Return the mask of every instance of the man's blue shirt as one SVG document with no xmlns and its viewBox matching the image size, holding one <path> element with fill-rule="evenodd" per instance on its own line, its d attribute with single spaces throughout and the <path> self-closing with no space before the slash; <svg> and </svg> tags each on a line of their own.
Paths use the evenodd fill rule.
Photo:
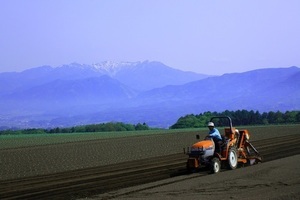
<svg viewBox="0 0 300 200">
<path fill-rule="evenodd" d="M 216 128 L 214 128 L 210 131 L 209 132 L 209 136 L 215 138 L 219 140 L 222 140 L 222 138 L 219 132 Z"/>
</svg>

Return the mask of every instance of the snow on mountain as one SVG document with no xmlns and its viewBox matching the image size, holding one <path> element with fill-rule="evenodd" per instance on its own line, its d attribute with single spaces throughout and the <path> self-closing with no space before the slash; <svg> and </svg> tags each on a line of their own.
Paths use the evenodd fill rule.
<svg viewBox="0 0 300 200">
<path fill-rule="evenodd" d="M 140 64 L 142 62 L 123 62 L 107 61 L 103 61 L 103 62 L 92 64 L 92 68 L 93 67 L 98 71 L 111 76 L 113 77 L 114 76 L 121 70 L 129 69 L 134 67 Z"/>
<path fill-rule="evenodd" d="M 91 77 L 98 77 L 103 75 L 107 75 L 136 90 L 140 91 L 144 91 L 168 85 L 178 85 L 201 79 L 208 77 L 208 75 L 200 74 L 191 72 L 187 72 L 172 68 L 163 64 L 163 63 L 154 61 L 132 62 L 122 62 L 108 61 L 104 61 L 99 63 L 88 65 L 73 63 L 59 67 L 54 69 L 51 76 L 54 77 L 58 77 L 61 79 L 75 79 Z"/>
</svg>

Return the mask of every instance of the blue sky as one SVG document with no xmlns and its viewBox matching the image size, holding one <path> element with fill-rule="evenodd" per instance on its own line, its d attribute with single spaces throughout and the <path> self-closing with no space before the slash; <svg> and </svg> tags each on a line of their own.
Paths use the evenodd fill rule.
<svg viewBox="0 0 300 200">
<path fill-rule="evenodd" d="M 74 62 L 85 64 L 91 64 L 107 60 L 118 61 L 159 61 L 171 67 L 187 71 L 209 74 L 218 74 L 247 71 L 259 68 L 300 66 L 300 0 L 253 0 L 249 1 L 231 0 L 212 0 L 208 1 L 200 0 L 65 0 L 0 0 L 0 6 L 0 72 L 13 71 L 19 71 L 44 65 L 50 65 L 55 67 Z"/>
</svg>

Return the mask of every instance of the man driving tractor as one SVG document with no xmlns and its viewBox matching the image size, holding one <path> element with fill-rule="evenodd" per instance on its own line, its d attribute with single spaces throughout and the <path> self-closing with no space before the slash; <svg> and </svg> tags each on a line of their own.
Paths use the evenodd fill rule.
<svg viewBox="0 0 300 200">
<path fill-rule="evenodd" d="M 209 122 L 208 125 L 209 131 L 208 135 L 209 133 L 209 138 L 210 136 L 213 140 L 215 144 L 215 150 L 216 152 L 220 152 L 220 143 L 222 143 L 222 138 L 219 131 L 217 130 L 219 129 L 216 129 L 213 122 Z"/>
</svg>

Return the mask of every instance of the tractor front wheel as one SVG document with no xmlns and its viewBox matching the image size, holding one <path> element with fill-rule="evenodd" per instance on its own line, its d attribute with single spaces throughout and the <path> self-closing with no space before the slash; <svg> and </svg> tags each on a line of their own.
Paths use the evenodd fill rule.
<svg viewBox="0 0 300 200">
<path fill-rule="evenodd" d="M 219 159 L 216 157 L 215 157 L 211 160 L 210 165 L 210 172 L 213 173 L 217 173 L 219 172 L 221 168 L 221 164 Z"/>
<path fill-rule="evenodd" d="M 231 147 L 228 152 L 228 169 L 235 169 L 237 168 L 238 160 L 237 155 L 237 151 L 235 147 Z"/>
</svg>

